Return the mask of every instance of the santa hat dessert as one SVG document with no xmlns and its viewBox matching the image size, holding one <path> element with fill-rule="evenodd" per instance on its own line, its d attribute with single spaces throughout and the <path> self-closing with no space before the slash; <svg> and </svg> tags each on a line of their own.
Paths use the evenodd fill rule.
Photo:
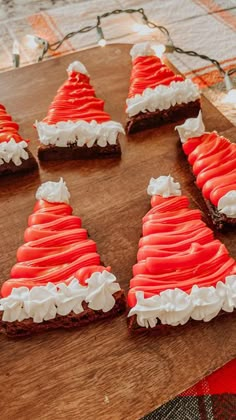
<svg viewBox="0 0 236 420">
<path fill-rule="evenodd" d="M 226 226 L 236 226 L 236 144 L 231 142 L 226 138 L 220 135 L 216 132 L 206 132 L 201 113 L 201 111 L 197 118 L 191 118 L 186 120 L 184 124 L 176 127 L 178 131 L 182 144 L 183 150 L 187 157 L 193 173 L 196 179 L 196 185 L 201 191 L 215 226 L 220 229 Z"/>
<path fill-rule="evenodd" d="M 61 178 L 59 182 L 46 182 L 39 187 L 36 194 L 37 201 L 33 211 L 28 220 L 28 225 L 24 235 L 25 243 L 17 250 L 17 262 L 11 270 L 10 279 L 2 283 L 0 305 L 0 330 L 9 336 L 15 337 L 28 335 L 50 329 L 80 327 L 90 322 L 117 315 L 123 312 L 126 306 L 124 294 L 111 271 L 111 267 L 106 267 L 101 263 L 95 242 L 88 238 L 88 231 L 81 227 L 81 218 L 72 215 L 72 208 L 69 204 L 70 193 Z"/>
<path fill-rule="evenodd" d="M 157 127 L 165 123 L 178 121 L 185 118 L 197 116 L 200 108 L 200 94 L 197 86 L 189 79 L 185 79 L 180 75 L 175 75 L 173 71 L 162 62 L 160 58 L 156 56 L 155 49 L 155 44 L 148 42 L 144 42 L 133 46 L 130 52 L 132 59 L 132 68 L 128 98 L 126 102 L 127 123 L 126 128 L 127 133 L 129 134 L 151 128 Z"/>
<path fill-rule="evenodd" d="M 156 179 L 151 179 L 148 188 L 148 192 L 151 196 L 151 210 L 144 216 L 142 231 L 144 236 L 140 239 L 137 257 L 137 263 L 133 267 L 133 277 L 130 282 L 130 288 L 128 296 L 129 312 L 129 326 L 131 330 L 150 329 L 164 329 L 185 324 L 190 320 L 209 322 L 221 313 L 232 312 L 236 307 L 236 262 L 229 254 L 224 244 L 214 238 L 212 230 L 208 228 L 202 219 L 202 213 L 198 210 L 190 209 L 187 197 L 181 195 L 180 184 L 170 176 L 161 176 Z"/>
<path fill-rule="evenodd" d="M 26 140 L 21 137 L 18 131 L 19 130 L 19 126 L 16 122 L 12 121 L 12 117 L 8 114 L 4 106 L 0 104 L 0 176 L 3 175 L 27 171 L 37 168 L 37 164 L 31 152 L 29 151 L 28 146 L 29 140 Z"/>
<path fill-rule="evenodd" d="M 35 124 L 37 129 L 40 143 L 38 150 L 38 155 L 40 160 L 81 159 L 100 157 L 113 157 L 121 155 L 121 149 L 118 137 L 120 133 L 125 133 L 121 124 L 112 120 L 109 114 L 104 111 L 104 101 L 96 97 L 94 89 L 91 85 L 89 76 L 86 68 L 81 62 L 75 61 L 68 66 L 68 78 L 64 84 L 58 89 L 57 93 L 48 110 L 47 116 L 42 121 Z"/>
</svg>

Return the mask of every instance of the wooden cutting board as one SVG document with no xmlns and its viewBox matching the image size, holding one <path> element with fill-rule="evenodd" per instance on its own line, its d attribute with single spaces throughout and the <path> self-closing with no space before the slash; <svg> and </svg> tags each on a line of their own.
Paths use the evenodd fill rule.
<svg viewBox="0 0 236 420">
<path fill-rule="evenodd" d="M 187 328 L 177 329 L 171 334 L 164 337 L 145 334 L 137 337 L 128 335 L 125 316 L 90 326 L 81 330 L 50 332 L 27 339 L 12 340 L 0 335 L 0 416 L 2 420 L 9 419 L 70 419 L 128 419 L 137 419 L 167 401 L 231 359 L 236 356 L 236 328 L 235 317 L 229 315 L 205 324 L 198 323 Z M 201 197 L 195 186 L 181 149 L 173 124 L 159 129 L 135 135 L 122 141 L 123 153 L 121 160 L 97 160 L 85 162 L 75 161 L 44 164 L 39 171 L 26 175 L 8 177 L 0 180 L 0 252 L 1 282 L 8 278 L 10 270 L 16 259 L 16 249 L 22 244 L 28 216 L 31 212 L 35 203 L 35 192 L 40 183 L 49 180 L 58 180 L 62 175 L 71 192 L 74 214 L 81 216 L 85 227 L 96 242 L 103 261 L 111 265 L 121 284 L 127 291 L 133 265 L 136 260 L 137 245 L 141 232 L 141 219 L 150 207 L 150 200 L 145 191 L 150 178 L 171 174 L 182 184 L 183 192 L 190 196 L 193 207 L 205 208 Z M 124 109 L 130 71 L 129 46 L 117 44 L 101 48 L 95 48 L 6 73 L 0 75 L 1 102 L 21 125 L 21 133 L 27 138 L 31 138 L 31 148 L 35 153 L 37 145 L 37 137 L 32 125 L 34 121 L 43 117 L 58 87 L 65 79 L 67 65 L 74 60 L 81 60 L 87 67 L 98 96 L 105 99 L 107 111 L 111 113 L 113 119 L 125 123 Z M 231 140 L 236 134 L 236 130 L 207 100 L 203 99 L 203 113 L 207 129 L 226 133 Z M 228 247 L 232 255 L 236 258 L 235 233 L 216 234 Z"/>
</svg>

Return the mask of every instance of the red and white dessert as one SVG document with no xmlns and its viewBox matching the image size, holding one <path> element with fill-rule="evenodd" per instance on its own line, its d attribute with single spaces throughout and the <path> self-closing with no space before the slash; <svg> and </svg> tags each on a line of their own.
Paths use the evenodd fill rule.
<svg viewBox="0 0 236 420">
<path fill-rule="evenodd" d="M 227 139 L 216 132 L 206 132 L 201 113 L 199 113 L 198 117 L 186 120 L 184 124 L 176 127 L 179 133 L 184 153 L 187 155 L 189 164 L 191 165 L 193 173 L 196 178 L 196 184 L 201 191 L 204 199 L 210 211 L 213 222 L 218 228 L 222 228 L 225 224 L 236 225 L 236 144 L 231 142 Z"/>
<path fill-rule="evenodd" d="M 49 159 L 82 158 L 92 157 L 98 155 L 107 156 L 121 153 L 118 137 L 119 133 L 125 133 L 120 123 L 111 120 L 110 115 L 104 111 L 104 101 L 96 97 L 94 88 L 90 85 L 90 79 L 87 71 L 84 65 L 78 61 L 74 61 L 68 68 L 68 78 L 64 84 L 58 89 L 57 93 L 48 110 L 47 116 L 40 122 L 36 122 L 36 127 L 38 132 L 40 144 L 39 151 L 39 158 L 47 160 Z"/>
<path fill-rule="evenodd" d="M 155 44 L 148 42 L 133 45 L 130 52 L 132 59 L 132 70 L 128 98 L 126 102 L 126 111 L 128 118 L 126 129 L 128 133 L 139 131 L 148 128 L 156 127 L 166 122 L 176 121 L 186 118 L 186 116 L 196 116 L 200 108 L 200 94 L 197 86 L 189 79 L 184 79 L 181 75 L 177 75 L 156 56 L 155 51 Z"/>
<path fill-rule="evenodd" d="M 125 308 L 124 294 L 111 271 L 111 267 L 106 267 L 101 264 L 95 241 L 88 238 L 87 230 L 81 227 L 81 219 L 77 216 L 72 215 L 72 208 L 69 204 L 70 193 L 62 179 L 58 182 L 47 182 L 41 185 L 36 194 L 37 201 L 33 213 L 29 216 L 27 228 L 24 235 L 25 243 L 17 250 L 17 262 L 12 268 L 10 278 L 4 282 L 1 289 L 0 310 L 0 326 L 3 331 L 12 336 L 25 335 L 51 328 L 80 326 L 90 321 L 121 313 Z"/>
<path fill-rule="evenodd" d="M 8 114 L 4 106 L 0 104 L 0 174 L 8 174 L 32 169 L 37 166 L 36 162 L 31 153 L 28 149 L 28 145 L 29 141 L 22 138 L 18 131 L 19 129 L 19 125 L 13 121 L 11 115 Z"/>
<path fill-rule="evenodd" d="M 180 185 L 169 176 L 162 176 L 156 179 L 151 179 L 147 192 L 152 196 L 151 201 L 151 210 L 143 217 L 143 236 L 140 240 L 136 263 L 133 267 L 133 277 L 130 282 L 130 289 L 128 294 L 129 316 L 130 328 L 158 328 L 163 325 L 174 326 L 186 324 L 190 319 L 207 322 L 217 316 L 221 311 L 232 312 L 236 307 L 236 262 L 229 254 L 224 244 L 214 238 L 213 233 L 202 220 L 201 212 L 196 209 L 190 209 L 187 197 L 181 195 Z"/>
</svg>

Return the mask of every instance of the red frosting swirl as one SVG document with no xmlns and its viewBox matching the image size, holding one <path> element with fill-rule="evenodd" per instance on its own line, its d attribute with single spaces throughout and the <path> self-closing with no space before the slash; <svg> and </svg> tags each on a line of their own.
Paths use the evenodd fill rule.
<svg viewBox="0 0 236 420">
<path fill-rule="evenodd" d="M 48 124 L 55 124 L 62 121 L 71 121 L 84 120 L 88 122 L 95 120 L 99 123 L 111 120 L 110 115 L 104 111 L 104 101 L 96 97 L 94 89 L 90 84 L 90 80 L 87 75 L 72 71 L 69 75 L 68 80 L 58 89 L 57 93 L 48 110 L 46 118 L 42 121 Z"/>
<path fill-rule="evenodd" d="M 139 56 L 133 60 L 133 64 L 130 81 L 130 87 L 128 96 L 129 98 L 134 96 L 137 94 L 142 94 L 146 88 L 151 88 L 153 89 L 159 85 L 164 85 L 168 86 L 171 82 L 184 81 L 183 77 L 179 75 L 175 75 L 173 71 L 164 64 L 158 57 L 154 56 Z"/>
<path fill-rule="evenodd" d="M 100 257 L 96 250 L 96 243 L 92 240 L 88 238 L 87 230 L 81 227 L 81 218 L 72 215 L 72 208 L 68 204 L 56 203 L 50 203 L 40 199 L 36 204 L 33 214 L 30 215 L 28 221 L 28 227 L 25 231 L 24 238 L 26 242 L 17 250 L 17 262 L 13 267 L 11 271 L 11 278 L 4 283 L 1 290 L 2 297 L 8 296 L 11 292 L 13 287 L 19 287 L 24 286 L 30 289 L 34 286 L 46 285 L 49 282 L 56 284 L 63 282 L 68 284 L 74 276 L 77 278 L 81 284 L 85 284 L 85 280 L 90 277 L 93 272 L 106 270 L 110 271 L 110 267 L 105 267 L 100 264 Z"/>
<path fill-rule="evenodd" d="M 193 172 L 196 177 L 196 182 L 199 188 L 202 189 L 202 193 L 205 199 L 209 200 L 213 205 L 217 206 L 220 198 L 230 191 L 236 189 L 236 144 L 231 142 L 227 139 L 214 132 L 212 133 L 206 133 L 199 137 L 195 138 L 189 138 L 186 143 L 183 144 L 183 149 L 188 158 L 189 163 L 192 165 Z"/>
<path fill-rule="evenodd" d="M 226 248 L 219 240 L 214 240 L 213 233 L 202 220 L 200 210 L 190 210 L 188 200 L 185 196 L 177 197 L 163 198 L 159 196 L 153 196 L 151 201 L 152 209 L 147 213 L 143 219 L 143 237 L 140 239 L 137 257 L 137 263 L 133 267 L 133 277 L 130 282 L 130 288 L 128 296 L 128 301 L 130 308 L 136 305 L 136 291 L 143 291 L 146 298 L 159 294 L 164 290 L 178 288 L 189 294 L 194 284 L 202 287 L 215 286 L 218 281 L 224 281 L 225 277 L 232 274 L 236 274 L 236 263 L 234 259 L 230 257 Z"/>
<path fill-rule="evenodd" d="M 12 139 L 14 139 L 16 143 L 20 142 L 24 140 L 19 134 L 18 132 L 19 128 L 18 124 L 16 122 L 12 121 L 12 117 L 8 114 L 4 106 L 0 104 L 0 143 L 7 142 L 8 142 Z"/>
</svg>

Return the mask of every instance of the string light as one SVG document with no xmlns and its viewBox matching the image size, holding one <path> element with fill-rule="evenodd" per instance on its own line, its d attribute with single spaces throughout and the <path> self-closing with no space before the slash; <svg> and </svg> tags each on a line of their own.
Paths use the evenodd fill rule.
<svg viewBox="0 0 236 420">
<path fill-rule="evenodd" d="M 38 51 L 39 55 L 38 57 L 38 61 L 42 61 L 44 57 L 44 56 L 50 48 L 50 45 L 47 40 L 37 36 L 27 34 L 24 38 L 24 42 L 26 47 L 32 50 L 37 51 Z"/>
<path fill-rule="evenodd" d="M 101 21 L 100 16 L 97 16 L 97 24 L 96 28 L 98 37 L 98 45 L 102 47 L 104 47 L 106 45 L 106 41 L 104 35 L 101 25 Z"/>
<path fill-rule="evenodd" d="M 209 61 L 216 66 L 221 74 L 224 75 L 225 73 L 224 69 L 220 65 L 218 61 L 209 57 L 205 55 L 200 54 L 194 51 L 186 51 L 174 45 L 173 41 L 167 28 L 161 25 L 158 25 L 148 19 L 147 15 L 145 13 L 143 7 L 138 9 L 117 9 L 110 12 L 107 12 L 97 17 L 97 21 L 96 25 L 92 25 L 84 27 L 76 31 L 66 34 L 62 39 L 51 44 L 45 40 L 45 47 L 40 61 L 44 58 L 45 54 L 49 51 L 54 51 L 58 49 L 65 41 L 76 35 L 80 33 L 86 33 L 95 29 L 99 32 L 101 28 L 101 20 L 110 16 L 115 15 L 119 15 L 124 13 L 129 14 L 134 14 L 136 13 L 140 15 L 143 21 L 144 25 L 153 30 L 158 29 L 166 38 L 166 44 L 169 48 L 171 45 L 171 51 L 192 56 L 196 56 Z"/>
<path fill-rule="evenodd" d="M 119 15 L 124 13 L 129 14 L 138 14 L 142 17 L 143 24 L 133 24 L 133 30 L 141 35 L 147 35 L 158 29 L 165 37 L 166 39 L 165 45 L 161 44 L 157 46 L 157 50 L 156 54 L 160 57 L 164 52 L 169 53 L 175 52 L 193 57 L 197 57 L 210 62 L 217 68 L 220 74 L 224 78 L 225 84 L 228 83 L 228 79 L 232 83 L 230 79 L 230 75 L 236 72 L 236 69 L 232 69 L 227 72 L 223 69 L 218 61 L 206 55 L 190 50 L 185 50 L 175 45 L 167 28 L 150 21 L 145 13 L 143 8 L 135 9 L 117 9 L 110 12 L 107 12 L 101 15 L 97 16 L 97 23 L 94 25 L 86 26 L 76 31 L 68 33 L 61 39 L 51 44 L 46 40 L 36 36 L 28 35 L 28 44 L 34 45 L 34 49 L 38 48 L 41 52 L 38 61 L 42 61 L 48 51 L 55 51 L 60 48 L 63 43 L 67 40 L 80 33 L 86 33 L 95 29 L 97 31 L 98 45 L 103 47 L 107 44 L 101 25 L 101 20 L 113 15 Z M 236 98 L 236 90 L 233 86 L 229 89 L 226 87 L 228 91 L 228 98 L 235 95 Z"/>
<path fill-rule="evenodd" d="M 26 35 L 25 38 L 25 45 L 30 49 L 41 49 L 45 46 L 47 41 L 44 39 L 40 37 L 32 35 Z"/>
</svg>

